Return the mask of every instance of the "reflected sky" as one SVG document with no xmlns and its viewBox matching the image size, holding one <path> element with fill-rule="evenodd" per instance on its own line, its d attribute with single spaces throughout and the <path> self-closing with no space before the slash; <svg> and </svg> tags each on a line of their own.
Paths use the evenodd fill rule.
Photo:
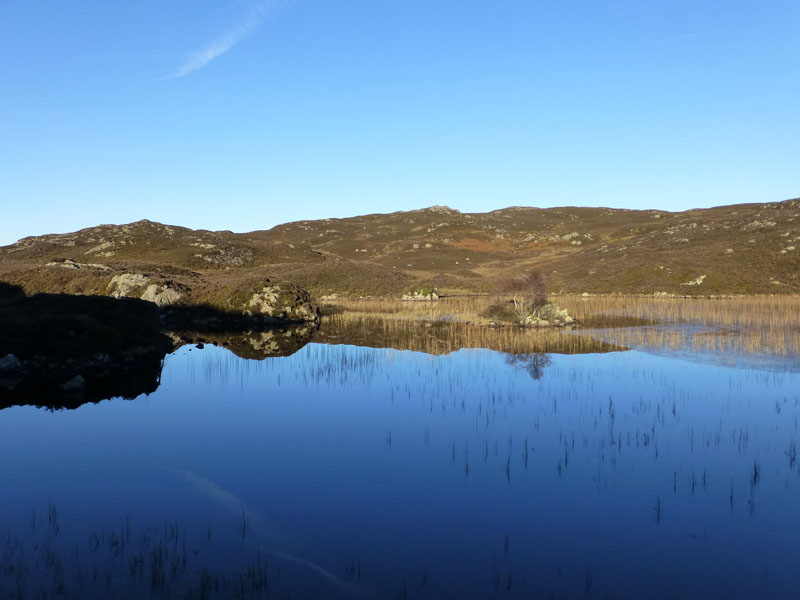
<svg viewBox="0 0 800 600">
<path fill-rule="evenodd" d="M 77 590 L 74 564 L 99 566 L 102 580 L 82 583 L 93 593 L 146 585 L 130 577 L 130 561 L 148 536 L 187 554 L 189 567 L 171 583 L 173 592 L 207 568 L 232 575 L 260 556 L 268 566 L 271 597 L 413 598 L 562 597 L 793 597 L 800 580 L 792 560 L 800 543 L 800 474 L 794 453 L 800 409 L 800 374 L 716 365 L 638 351 L 575 355 L 533 355 L 525 362 L 491 350 L 467 349 L 440 356 L 407 351 L 311 343 L 289 357 L 246 361 L 221 348 L 183 348 L 166 358 L 159 390 L 130 402 L 110 400 L 69 411 L 16 407 L 0 411 L 0 475 L 5 497 L 0 512 L 6 537 L 29 546 L 47 536 L 55 555 L 81 558 L 63 561 L 65 587 Z M 111 532 L 131 529 L 125 557 L 109 555 Z M 51 536 L 50 505 L 58 510 L 58 533 Z M 39 567 L 28 577 L 50 581 L 51 573 Z M 90 546 L 100 531 L 105 539 L 93 553 Z"/>
</svg>

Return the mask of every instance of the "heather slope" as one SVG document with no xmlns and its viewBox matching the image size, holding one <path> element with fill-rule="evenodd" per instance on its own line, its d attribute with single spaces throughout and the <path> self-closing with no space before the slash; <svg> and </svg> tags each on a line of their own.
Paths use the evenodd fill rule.
<svg viewBox="0 0 800 600">
<path fill-rule="evenodd" d="M 336 219 L 292 222 L 266 230 L 240 234 L 223 231 L 194 230 L 144 221 L 121 226 L 103 225 L 72 233 L 30 237 L 0 249 L 0 279 L 21 285 L 28 291 L 65 291 L 75 293 L 105 293 L 111 276 L 120 272 L 145 272 L 198 290 L 197 298 L 212 296 L 214 289 L 264 277 L 290 281 L 316 294 L 395 295 L 418 283 L 433 283 L 443 289 L 480 292 L 493 289 L 498 281 L 511 274 L 535 268 L 545 272 L 553 291 L 602 293 L 691 294 L 800 293 L 800 200 L 776 203 L 735 205 L 673 213 L 662 211 L 567 207 L 545 209 L 513 207 L 486 213 L 464 213 L 445 207 Z"/>
</svg>

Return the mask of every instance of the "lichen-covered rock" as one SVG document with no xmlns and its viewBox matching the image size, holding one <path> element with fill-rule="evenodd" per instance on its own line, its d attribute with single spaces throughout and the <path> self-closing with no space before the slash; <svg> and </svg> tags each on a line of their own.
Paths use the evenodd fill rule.
<svg viewBox="0 0 800 600">
<path fill-rule="evenodd" d="M 703 274 L 692 280 L 681 284 L 683 286 L 698 286 L 702 284 L 703 282 L 707 277 L 707 275 Z"/>
<path fill-rule="evenodd" d="M 152 277 L 137 273 L 126 273 L 113 276 L 106 289 L 113 298 L 132 297 L 137 297 L 143 300 L 155 303 L 159 307 L 177 303 L 183 298 L 187 291 L 186 287 L 167 280 L 158 280 L 154 281 Z"/>
<path fill-rule="evenodd" d="M 46 267 L 58 267 L 70 269 L 92 268 L 104 271 L 109 271 L 110 267 L 101 264 L 93 263 L 80 263 L 70 259 L 65 259 L 57 261 L 52 261 L 45 264 Z"/>
<path fill-rule="evenodd" d="M 150 283 L 140 297 L 140 299 L 155 303 L 158 307 L 177 303 L 183 298 L 183 294 L 167 282 L 160 284 Z"/>
<path fill-rule="evenodd" d="M 438 289 L 434 287 L 421 287 L 406 293 L 401 298 L 402 301 L 429 301 L 438 300 L 440 296 L 439 297 Z"/>
<path fill-rule="evenodd" d="M 150 282 L 151 278 L 143 274 L 135 273 L 124 273 L 113 276 L 107 287 L 108 294 L 115 298 L 130 297 L 139 296 L 138 292 Z"/>
<path fill-rule="evenodd" d="M 244 315 L 259 317 L 278 322 L 298 322 L 317 321 L 320 316 L 319 306 L 312 302 L 310 294 L 301 288 L 293 284 L 285 283 L 278 284 L 266 280 L 262 288 L 251 295 L 244 309 Z"/>
<path fill-rule="evenodd" d="M 251 249 L 232 246 L 231 247 L 216 249 L 213 253 L 196 255 L 205 261 L 213 265 L 225 267 L 226 266 L 241 266 L 251 263 L 254 257 L 254 253 Z"/>
<path fill-rule="evenodd" d="M 527 326 L 538 327 L 564 327 L 573 324 L 574 320 L 568 313 L 567 309 L 561 309 L 554 304 L 546 304 L 533 313 L 529 314 L 522 323 Z"/>
</svg>

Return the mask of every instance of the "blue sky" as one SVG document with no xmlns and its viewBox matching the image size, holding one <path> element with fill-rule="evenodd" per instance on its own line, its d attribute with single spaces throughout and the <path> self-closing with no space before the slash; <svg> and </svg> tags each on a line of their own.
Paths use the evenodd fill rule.
<svg viewBox="0 0 800 600">
<path fill-rule="evenodd" d="M 511 205 L 580 205 L 677 210 L 732 203 L 778 201 L 800 195 L 800 1 L 727 1 L 345 0 L 127 0 L 1 0 L 0 11 L 0 244 L 26 236 L 145 218 L 189 227 L 240 231 L 267 228 L 286 221 L 396 211 L 443 203 L 463 211 L 487 211 Z"/>
</svg>

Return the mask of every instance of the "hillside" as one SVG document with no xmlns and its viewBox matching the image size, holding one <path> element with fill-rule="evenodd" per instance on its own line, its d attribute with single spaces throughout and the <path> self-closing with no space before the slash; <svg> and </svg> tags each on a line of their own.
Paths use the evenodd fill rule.
<svg viewBox="0 0 800 600">
<path fill-rule="evenodd" d="M 145 273 L 193 291 L 190 296 L 213 301 L 215 289 L 240 281 L 269 277 L 293 282 L 319 296 L 331 294 L 395 295 L 419 283 L 432 283 L 447 291 L 486 292 L 508 275 L 535 268 L 547 275 L 552 291 L 603 293 L 665 293 L 700 295 L 744 293 L 800 293 L 800 199 L 776 203 L 735 205 L 673 213 L 664 211 L 566 207 L 545 209 L 513 207 L 486 213 L 465 213 L 437 206 L 415 211 L 288 223 L 266 230 L 240 234 L 224 231 L 195 230 L 145 221 L 120 226 L 103 225 L 71 233 L 30 237 L 0 249 L 0 279 L 23 286 L 27 292 L 105 293 L 112 275 L 122 272 Z"/>
</svg>

